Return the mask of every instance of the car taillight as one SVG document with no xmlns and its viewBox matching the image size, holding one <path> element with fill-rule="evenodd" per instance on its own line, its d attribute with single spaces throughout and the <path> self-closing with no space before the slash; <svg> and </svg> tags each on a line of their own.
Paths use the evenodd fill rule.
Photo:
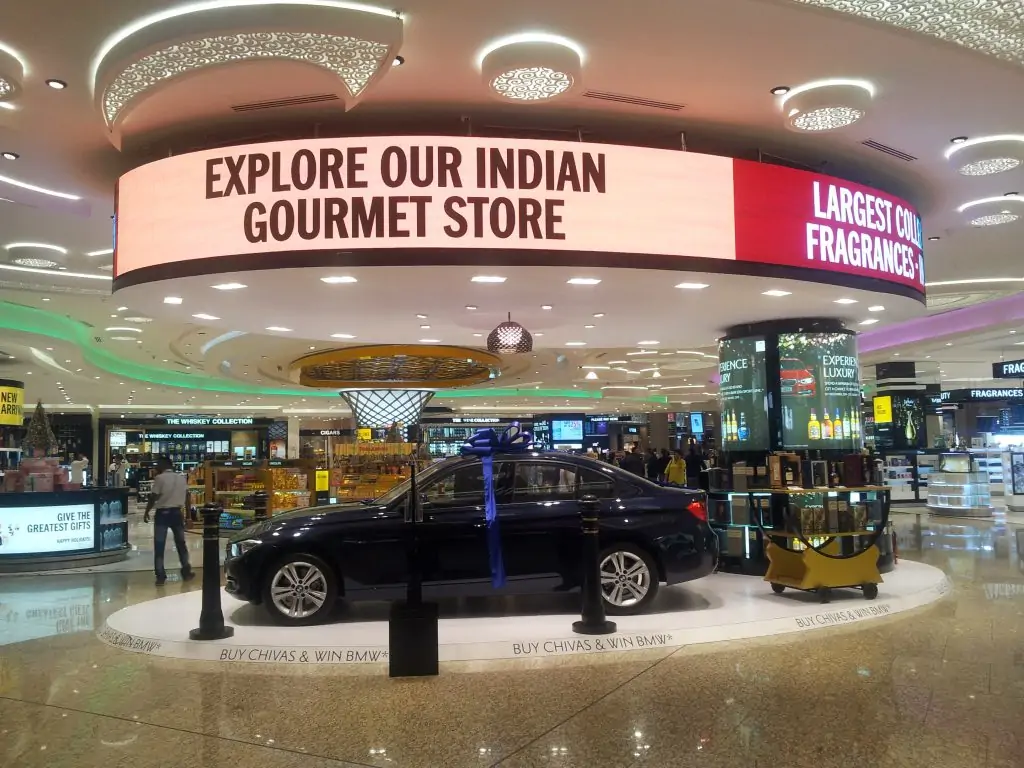
<svg viewBox="0 0 1024 768">
<path fill-rule="evenodd" d="M 706 522 L 708 517 L 706 504 L 702 501 L 694 501 L 688 505 L 687 510 L 698 519 Z"/>
</svg>

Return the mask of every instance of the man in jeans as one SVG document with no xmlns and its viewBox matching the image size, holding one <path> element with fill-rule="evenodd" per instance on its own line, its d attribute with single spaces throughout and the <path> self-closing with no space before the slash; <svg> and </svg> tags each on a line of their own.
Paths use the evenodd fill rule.
<svg viewBox="0 0 1024 768">
<path fill-rule="evenodd" d="M 157 475 L 153 482 L 151 495 L 144 516 L 144 522 L 148 523 L 151 510 L 156 509 L 154 536 L 154 563 L 156 575 L 156 586 L 163 586 L 166 582 L 166 574 L 164 566 L 164 553 L 168 528 L 172 531 L 182 570 L 182 579 L 187 582 L 196 576 L 191 568 L 185 537 L 183 514 L 183 508 L 187 501 L 187 482 L 185 476 L 174 472 L 170 460 L 162 456 L 156 462 Z"/>
</svg>

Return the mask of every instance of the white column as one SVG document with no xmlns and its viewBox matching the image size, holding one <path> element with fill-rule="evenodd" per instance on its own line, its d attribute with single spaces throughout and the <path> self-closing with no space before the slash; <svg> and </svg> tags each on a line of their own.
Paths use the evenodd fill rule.
<svg viewBox="0 0 1024 768">
<path fill-rule="evenodd" d="M 289 415 L 288 420 L 287 453 L 287 459 L 295 459 L 299 458 L 300 448 L 300 418 Z"/>
</svg>

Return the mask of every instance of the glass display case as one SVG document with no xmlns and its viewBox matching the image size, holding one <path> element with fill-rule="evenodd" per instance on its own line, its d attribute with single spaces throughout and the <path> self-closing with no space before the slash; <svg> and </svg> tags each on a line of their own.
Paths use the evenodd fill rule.
<svg viewBox="0 0 1024 768">
<path fill-rule="evenodd" d="M 992 515 L 991 493 L 989 475 L 984 471 L 979 471 L 976 459 L 967 453 L 953 454 L 940 454 L 938 471 L 932 473 L 929 479 L 927 507 L 935 514 L 963 517 L 988 517 Z"/>
</svg>

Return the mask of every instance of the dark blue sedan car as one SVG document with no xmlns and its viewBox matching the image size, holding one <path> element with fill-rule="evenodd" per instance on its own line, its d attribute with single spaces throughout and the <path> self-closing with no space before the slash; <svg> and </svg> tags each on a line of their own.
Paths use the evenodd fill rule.
<svg viewBox="0 0 1024 768">
<path fill-rule="evenodd" d="M 643 612 L 655 598 L 661 583 L 674 584 L 703 577 L 714 570 L 718 541 L 707 522 L 706 498 L 702 491 L 660 486 L 618 468 L 587 457 L 549 452 L 497 455 L 493 460 L 493 478 L 506 582 L 500 589 L 492 586 L 485 514 L 483 465 L 478 457 L 458 457 L 435 463 L 418 475 L 417 484 L 423 520 L 417 527 L 424 596 L 428 598 L 555 592 L 579 589 L 581 578 L 580 498 L 591 494 L 600 500 L 601 581 L 606 608 L 611 615 Z M 338 600 L 383 600 L 404 597 L 409 574 L 406 519 L 410 490 L 408 481 L 375 501 L 315 507 L 281 514 L 234 534 L 227 548 L 227 591 L 239 599 L 264 605 L 271 617 L 282 624 L 303 625 L 325 620 Z"/>
</svg>

